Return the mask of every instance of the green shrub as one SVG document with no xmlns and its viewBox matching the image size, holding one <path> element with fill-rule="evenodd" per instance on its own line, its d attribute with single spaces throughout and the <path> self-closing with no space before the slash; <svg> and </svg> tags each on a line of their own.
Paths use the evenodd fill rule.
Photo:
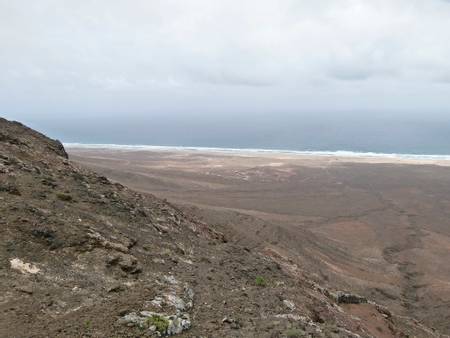
<svg viewBox="0 0 450 338">
<path fill-rule="evenodd" d="M 162 334 L 164 334 L 166 333 L 169 326 L 169 321 L 165 318 L 161 316 L 155 315 L 152 316 L 147 319 L 148 326 L 155 326 L 157 331 Z"/>
<path fill-rule="evenodd" d="M 255 280 L 255 284 L 260 287 L 265 287 L 267 284 L 266 280 L 262 277 L 261 276 L 257 276 Z"/>
</svg>

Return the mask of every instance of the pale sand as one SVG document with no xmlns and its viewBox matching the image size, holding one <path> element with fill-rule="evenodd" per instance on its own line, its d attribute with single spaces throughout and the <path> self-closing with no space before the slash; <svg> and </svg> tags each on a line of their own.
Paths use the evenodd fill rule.
<svg viewBox="0 0 450 338">
<path fill-rule="evenodd" d="M 360 153 L 343 152 L 329 153 L 317 153 L 278 151 L 240 150 L 201 148 L 197 149 L 176 147 L 133 148 L 134 146 L 121 148 L 116 146 L 110 148 L 93 145 L 91 148 L 88 144 L 81 147 L 76 145 L 66 144 L 66 148 L 71 152 L 78 154 L 94 152 L 98 155 L 104 152 L 109 154 L 114 153 L 129 152 L 170 154 L 184 156 L 203 156 L 239 157 L 252 158 L 271 159 L 272 161 L 264 164 L 271 166 L 282 166 L 285 161 L 293 162 L 299 165 L 316 167 L 317 166 L 321 167 L 329 165 L 347 163 L 399 164 L 424 165 L 450 166 L 450 156 L 438 155 L 423 155 Z M 353 155 L 345 155 L 348 153 Z"/>
</svg>

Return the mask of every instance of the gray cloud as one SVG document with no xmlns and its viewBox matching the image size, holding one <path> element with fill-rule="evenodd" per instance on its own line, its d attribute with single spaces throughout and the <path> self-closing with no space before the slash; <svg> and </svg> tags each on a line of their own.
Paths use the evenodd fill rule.
<svg viewBox="0 0 450 338">
<path fill-rule="evenodd" d="M 444 91 L 433 86 L 447 86 L 450 63 L 450 11 L 448 1 L 436 0 L 344 0 L 340 1 L 322 0 L 315 1 L 297 0 L 192 0 L 97 0 L 42 0 L 38 1 L 0 0 L 0 99 L 4 110 L 14 113 L 32 110 L 36 112 L 107 111 L 119 113 L 124 110 L 139 112 L 151 111 L 153 107 L 170 112 L 175 110 L 215 112 L 221 110 L 246 109 L 250 111 L 286 109 L 290 111 L 316 109 L 329 110 L 349 108 L 368 109 L 376 105 L 403 110 L 411 108 L 449 109 L 450 100 Z M 223 108 L 209 104 L 209 99 Z"/>
</svg>

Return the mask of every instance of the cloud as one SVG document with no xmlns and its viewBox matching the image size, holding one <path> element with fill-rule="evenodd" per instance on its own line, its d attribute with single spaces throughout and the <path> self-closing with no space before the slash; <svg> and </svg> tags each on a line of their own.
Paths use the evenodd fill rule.
<svg viewBox="0 0 450 338">
<path fill-rule="evenodd" d="M 239 100 L 254 100 L 258 89 L 286 103 L 288 97 L 293 109 L 301 102 L 295 99 L 300 91 L 308 94 L 309 105 L 319 101 L 323 94 L 318 92 L 318 84 L 336 96 L 336 100 L 348 100 L 352 93 L 347 85 L 358 86 L 367 98 L 361 105 L 372 106 L 374 102 L 370 95 L 390 87 L 401 90 L 393 100 L 400 100 L 402 95 L 409 97 L 415 89 L 422 97 L 422 106 L 431 101 L 447 108 L 449 103 L 441 96 L 437 101 L 430 83 L 446 84 L 450 67 L 450 12 L 447 1 L 437 0 L 342 0 L 338 1 L 324 0 L 228 0 L 134 0 L 130 1 L 44 0 L 37 2 L 0 0 L 0 97 L 12 106 L 19 104 L 14 98 L 26 92 L 30 100 L 45 97 L 58 96 L 58 105 L 63 105 L 65 97 L 89 95 L 99 106 L 110 97 L 101 95 L 114 92 L 113 100 L 128 99 L 128 93 L 142 93 L 141 102 L 145 102 L 145 92 L 159 92 L 157 100 L 164 102 L 182 89 L 185 95 L 199 97 L 213 86 L 223 88 L 215 95 L 226 104 L 236 88 L 245 92 L 244 87 L 249 87 L 248 97 Z M 403 102 L 406 108 L 411 102 Z"/>
</svg>

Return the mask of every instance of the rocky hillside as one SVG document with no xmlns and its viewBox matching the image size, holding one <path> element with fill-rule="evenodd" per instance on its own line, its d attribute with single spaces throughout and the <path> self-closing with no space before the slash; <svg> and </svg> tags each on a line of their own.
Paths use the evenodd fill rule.
<svg viewBox="0 0 450 338">
<path fill-rule="evenodd" d="M 356 295 L 322 288 L 308 279 L 308 274 L 276 252 L 256 252 L 228 241 L 222 234 L 195 219 L 195 215 L 187 216 L 171 204 L 150 195 L 139 194 L 92 172 L 80 168 L 71 163 L 61 144 L 18 123 L 0 119 L 0 337 L 150 337 L 174 335 L 188 337 L 440 337 L 438 333 L 411 319 L 394 315 L 389 310 Z"/>
</svg>

